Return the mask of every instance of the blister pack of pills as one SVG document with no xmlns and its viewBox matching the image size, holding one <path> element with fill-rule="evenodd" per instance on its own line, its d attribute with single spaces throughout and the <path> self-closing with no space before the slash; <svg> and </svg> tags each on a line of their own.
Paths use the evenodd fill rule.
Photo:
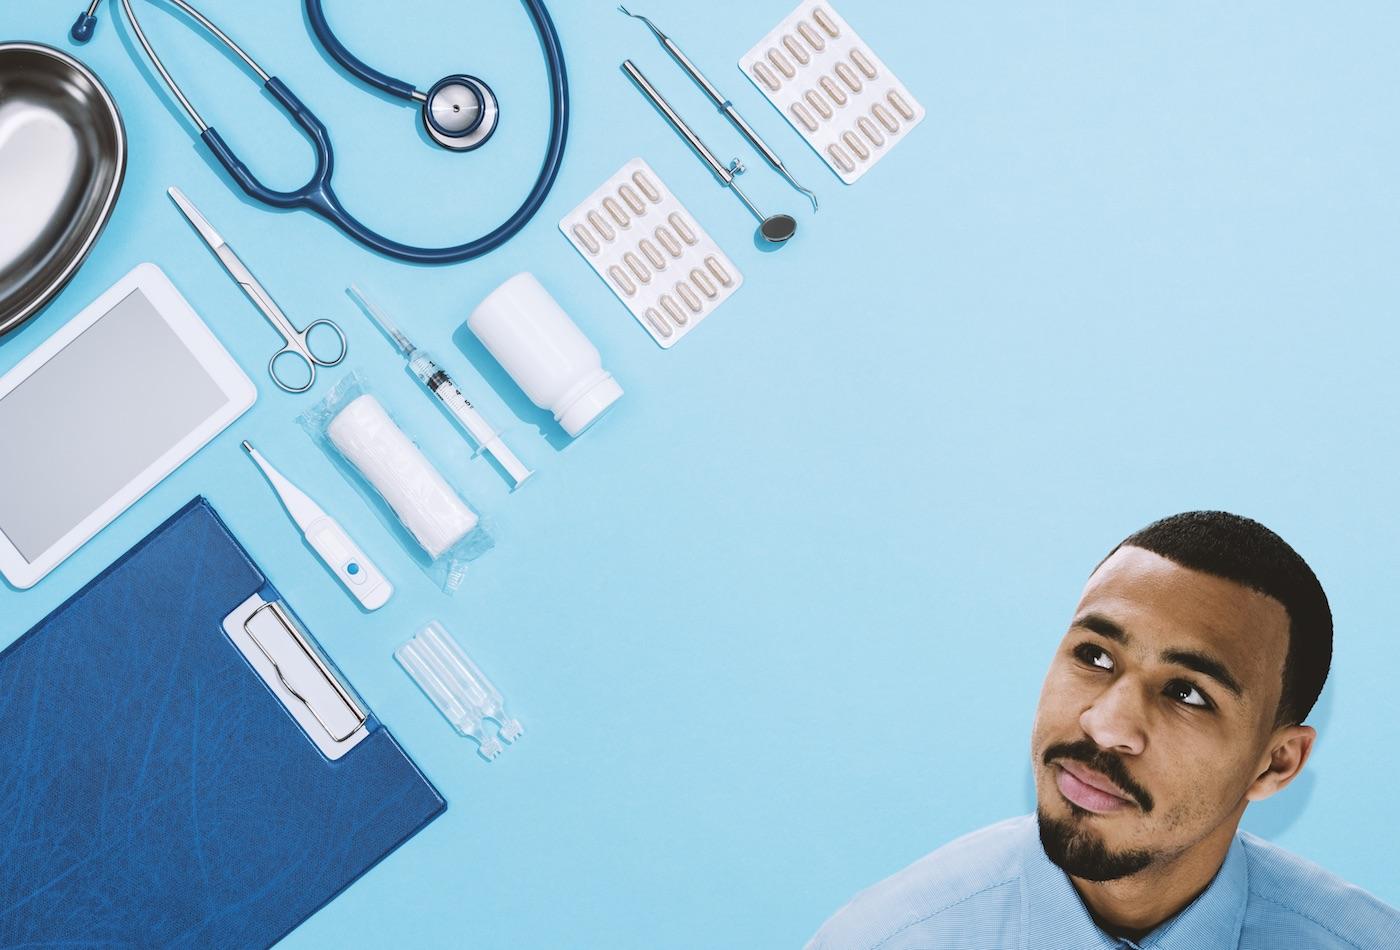
<svg viewBox="0 0 1400 950">
<path fill-rule="evenodd" d="M 736 267 L 640 157 L 629 162 L 560 222 L 562 232 L 659 345 L 669 349 L 742 285 L 743 278 Z"/>
<path fill-rule="evenodd" d="M 739 60 L 739 66 L 846 184 L 854 183 L 925 117 L 925 109 L 825 0 L 806 0 Z"/>
</svg>

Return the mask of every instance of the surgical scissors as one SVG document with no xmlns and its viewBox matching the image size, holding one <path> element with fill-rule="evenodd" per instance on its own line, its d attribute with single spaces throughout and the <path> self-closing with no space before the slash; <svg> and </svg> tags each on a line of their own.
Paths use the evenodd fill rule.
<svg viewBox="0 0 1400 950">
<path fill-rule="evenodd" d="M 344 360 L 348 348 L 345 334 L 337 324 L 326 318 L 314 320 L 301 330 L 297 330 L 276 303 L 220 235 L 177 187 L 168 188 L 168 194 L 248 297 L 283 337 L 284 346 L 274 354 L 268 365 L 268 372 L 277 386 L 289 393 L 302 393 L 310 389 L 315 382 L 316 368 L 336 366 Z M 328 327 L 339 338 L 338 354 L 329 359 L 319 356 L 311 349 L 310 334 L 320 326 Z M 307 379 L 304 385 L 291 385 L 279 375 L 277 365 L 286 356 L 297 362 L 304 363 L 307 369 Z"/>
</svg>

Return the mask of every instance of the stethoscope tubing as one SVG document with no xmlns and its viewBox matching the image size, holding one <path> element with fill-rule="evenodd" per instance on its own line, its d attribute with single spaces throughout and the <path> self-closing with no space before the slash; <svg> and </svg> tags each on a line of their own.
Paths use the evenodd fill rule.
<svg viewBox="0 0 1400 950">
<path fill-rule="evenodd" d="M 238 56 L 262 81 L 265 89 L 310 139 L 316 156 L 316 166 L 307 182 L 297 190 L 281 191 L 266 187 L 243 163 L 213 126 L 207 124 L 164 66 L 143 32 L 128 0 L 121 0 L 122 8 L 142 48 L 168 88 L 193 121 L 207 147 L 243 191 L 258 202 L 281 209 L 303 208 L 316 214 L 365 247 L 397 259 L 424 264 L 447 264 L 469 260 L 493 251 L 518 233 L 541 207 L 559 173 L 567 138 L 569 104 L 567 74 L 558 33 L 541 0 L 522 0 L 541 40 L 549 78 L 551 107 L 548 146 L 533 187 L 516 211 L 490 232 L 470 241 L 447 247 L 423 247 L 395 241 L 366 226 L 345 209 L 331 187 L 333 152 L 327 128 L 281 80 L 265 71 L 226 34 L 185 0 L 168 0 Z M 363 74 L 361 69 L 400 86 L 407 86 L 355 60 L 338 40 L 333 43 L 359 66 L 351 71 L 381 88 L 386 88 Z M 331 34 L 323 16 L 315 32 L 322 41 Z M 318 0 L 307 0 L 308 13 L 313 3 L 319 8 Z M 337 54 L 338 61 L 350 68 Z M 414 98 L 411 86 L 408 98 Z"/>
<path fill-rule="evenodd" d="M 353 54 L 334 34 L 324 13 L 321 0 L 305 0 L 304 5 L 311 28 L 326 52 L 350 73 L 364 82 L 389 94 L 408 100 L 421 100 L 423 94 L 419 93 L 413 84 L 397 79 L 371 67 Z"/>
</svg>

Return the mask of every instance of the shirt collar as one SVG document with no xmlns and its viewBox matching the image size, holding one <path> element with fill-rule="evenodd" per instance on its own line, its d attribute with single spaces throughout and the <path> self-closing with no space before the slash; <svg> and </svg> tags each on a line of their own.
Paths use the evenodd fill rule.
<svg viewBox="0 0 1400 950">
<path fill-rule="evenodd" d="M 1116 950 L 1129 945 L 1109 937 L 1096 925 L 1068 876 L 1048 859 L 1040 843 L 1037 824 L 1032 815 L 1024 854 L 1022 899 L 1024 950 L 1052 947 L 1062 950 Z M 1241 838 L 1237 832 L 1220 870 L 1201 894 L 1192 903 L 1136 944 L 1143 950 L 1197 950 L 1202 947 L 1238 948 L 1248 894 L 1248 863 Z"/>
</svg>

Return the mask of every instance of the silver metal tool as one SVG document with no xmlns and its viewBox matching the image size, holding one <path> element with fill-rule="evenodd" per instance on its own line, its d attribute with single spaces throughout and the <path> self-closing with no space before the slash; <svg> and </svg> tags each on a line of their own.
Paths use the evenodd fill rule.
<svg viewBox="0 0 1400 950">
<path fill-rule="evenodd" d="M 737 157 L 726 167 L 676 112 L 629 59 L 623 62 L 622 67 L 644 95 L 657 107 L 672 126 L 690 145 L 726 187 L 731 190 L 760 222 L 759 233 L 766 242 L 773 244 L 783 244 L 796 233 L 796 221 L 792 216 L 785 214 L 763 215 L 736 185 L 736 177 L 746 169 Z"/>
<path fill-rule="evenodd" d="M 302 393 L 310 389 L 315 381 L 317 367 L 334 367 L 344 360 L 347 350 L 346 336 L 337 324 L 327 319 L 315 319 L 299 331 L 228 244 L 176 186 L 168 188 L 168 194 L 235 281 L 264 316 L 282 336 L 285 345 L 269 360 L 268 371 L 277 386 L 289 393 Z M 319 327 L 326 327 L 338 340 L 338 348 L 333 356 L 316 353 L 310 341 L 311 333 Z M 278 364 L 289 362 L 303 364 L 308 375 L 305 384 L 295 384 L 279 374 Z"/>
<path fill-rule="evenodd" d="M 814 213 L 819 209 L 816 195 L 796 181 L 779 157 L 748 124 L 737 111 L 730 100 L 721 93 L 688 58 L 675 42 L 648 18 L 631 12 L 624 5 L 617 8 L 626 15 L 643 22 L 677 63 L 707 95 L 717 107 L 763 156 L 767 162 L 787 180 L 790 185 L 810 199 Z"/>
</svg>

